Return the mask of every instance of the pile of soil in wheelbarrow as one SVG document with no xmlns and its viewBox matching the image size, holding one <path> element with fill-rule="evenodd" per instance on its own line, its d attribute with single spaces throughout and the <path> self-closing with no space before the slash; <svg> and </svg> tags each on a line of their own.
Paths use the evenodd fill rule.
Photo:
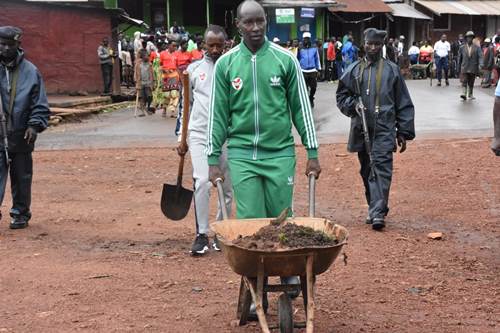
<svg viewBox="0 0 500 333">
<path fill-rule="evenodd" d="M 288 248 L 298 248 L 322 246 L 332 246 L 338 244 L 338 240 L 322 232 L 309 227 L 301 226 L 291 223 L 285 223 L 287 224 L 275 225 L 271 224 L 262 228 L 253 235 L 244 237 L 240 236 L 235 240 L 234 239 L 233 244 L 249 249 L 264 250 L 268 250 Z"/>
</svg>

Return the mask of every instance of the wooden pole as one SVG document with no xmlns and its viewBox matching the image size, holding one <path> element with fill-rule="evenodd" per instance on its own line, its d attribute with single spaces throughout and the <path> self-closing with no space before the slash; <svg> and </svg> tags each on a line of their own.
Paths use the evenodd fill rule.
<svg viewBox="0 0 500 333">
<path fill-rule="evenodd" d="M 314 286 L 313 263 L 313 255 L 308 255 L 306 263 L 307 285 L 307 310 L 306 329 L 306 333 L 313 333 L 314 329 L 314 306 L 315 308 L 314 299 Z"/>
<path fill-rule="evenodd" d="M 166 4 L 167 20 L 167 32 L 170 28 L 170 0 L 166 0 Z"/>
<path fill-rule="evenodd" d="M 210 24 L 210 0 L 207 0 L 206 3 L 206 16 L 207 28 Z"/>
</svg>

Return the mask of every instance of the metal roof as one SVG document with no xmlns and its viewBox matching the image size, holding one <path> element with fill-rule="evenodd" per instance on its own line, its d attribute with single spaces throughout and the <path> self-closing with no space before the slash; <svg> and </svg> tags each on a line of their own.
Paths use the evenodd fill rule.
<svg viewBox="0 0 500 333">
<path fill-rule="evenodd" d="M 301 0 L 261 0 L 260 3 L 265 7 L 331 7 L 337 5 L 338 1 L 328 0 L 311 0 L 307 1 Z"/>
<path fill-rule="evenodd" d="M 381 0 L 337 0 L 339 6 L 328 8 L 333 12 L 347 12 L 370 13 L 391 13 L 392 9 L 386 4 Z"/>
<path fill-rule="evenodd" d="M 415 9 L 415 8 L 407 4 L 403 3 L 388 3 L 388 6 L 392 8 L 392 14 L 390 15 L 397 17 L 402 17 L 419 19 L 426 20 L 431 20 L 431 17 L 428 16 Z"/>
<path fill-rule="evenodd" d="M 426 0 L 416 0 L 414 1 L 438 15 L 445 14 L 470 15 L 481 15 L 500 16 L 500 1 L 496 0 L 458 0 L 452 1 L 448 0 L 444 1 L 438 1 L 434 0 L 430 1 Z"/>
</svg>

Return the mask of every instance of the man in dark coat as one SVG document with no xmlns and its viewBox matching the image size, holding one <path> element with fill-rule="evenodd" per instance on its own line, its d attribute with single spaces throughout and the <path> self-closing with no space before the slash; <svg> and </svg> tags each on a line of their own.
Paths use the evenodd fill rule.
<svg viewBox="0 0 500 333">
<path fill-rule="evenodd" d="M 50 113 L 42 77 L 36 67 L 30 62 L 24 58 L 24 52 L 20 47 L 22 32 L 19 28 L 7 26 L 0 28 L 0 75 L 1 119 L 5 121 L 2 127 L 0 149 L 0 205 L 3 201 L 8 174 L 10 172 L 11 189 L 13 206 L 10 212 L 12 219 L 10 229 L 18 229 L 27 227 L 31 216 L 30 206 L 31 202 L 32 167 L 32 153 L 38 133 L 42 132 L 47 126 Z M 7 131 L 8 145 L 6 150 L 3 138 Z"/>
<path fill-rule="evenodd" d="M 483 55 L 480 47 L 476 46 L 473 42 L 475 36 L 472 31 L 468 31 L 465 36 L 466 38 L 466 43 L 460 47 L 459 52 L 459 65 L 461 68 L 463 91 L 462 95 L 460 96 L 463 100 L 470 99 L 476 99 L 473 95 L 473 89 L 476 76 L 478 76 L 483 65 Z"/>
<path fill-rule="evenodd" d="M 482 50 L 483 54 L 483 64 L 484 62 L 483 68 L 484 72 L 483 79 L 480 85 L 484 88 L 491 88 L 492 74 L 493 67 L 495 63 L 495 51 L 490 38 L 485 38 L 484 45 Z"/>
<path fill-rule="evenodd" d="M 337 105 L 343 114 L 352 118 L 348 148 L 349 152 L 357 152 L 361 167 L 361 174 L 365 188 L 366 199 L 369 206 L 368 216 L 366 223 L 371 224 L 374 230 L 382 230 L 385 226 L 385 218 L 389 210 L 388 203 L 393 167 L 393 153 L 399 144 L 401 153 L 406 150 L 406 141 L 415 139 L 414 118 L 414 107 L 404 80 L 397 65 L 390 61 L 382 58 L 382 48 L 386 34 L 385 31 L 370 28 L 365 31 L 365 46 L 366 58 L 356 61 L 346 70 L 341 79 L 337 91 Z M 370 146 L 366 145 L 363 133 L 363 123 L 360 110 L 364 106 L 370 140 Z M 371 147 L 371 155 L 366 149 Z"/>
</svg>

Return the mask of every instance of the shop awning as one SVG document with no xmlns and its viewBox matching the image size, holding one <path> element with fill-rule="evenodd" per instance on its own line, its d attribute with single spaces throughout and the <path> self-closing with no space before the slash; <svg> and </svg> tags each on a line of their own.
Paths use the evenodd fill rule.
<svg viewBox="0 0 500 333">
<path fill-rule="evenodd" d="M 338 1 L 328 0 L 311 0 L 307 1 L 293 0 L 261 0 L 260 3 L 265 7 L 317 7 L 315 8 L 322 7 L 329 7 L 337 5 Z"/>
<path fill-rule="evenodd" d="M 500 1 L 494 0 L 473 0 L 439 1 L 415 0 L 415 2 L 423 6 L 438 15 L 445 14 L 468 15 L 483 15 L 500 16 Z"/>
<path fill-rule="evenodd" d="M 392 9 L 386 4 L 381 0 L 337 0 L 339 6 L 335 7 L 330 7 L 329 10 L 333 12 L 342 12 L 365 13 L 391 13 Z"/>
<path fill-rule="evenodd" d="M 431 17 L 428 16 L 415 9 L 415 8 L 407 4 L 403 3 L 388 3 L 388 5 L 392 10 L 392 16 L 399 17 L 412 18 L 426 20 L 431 20 Z"/>
</svg>

